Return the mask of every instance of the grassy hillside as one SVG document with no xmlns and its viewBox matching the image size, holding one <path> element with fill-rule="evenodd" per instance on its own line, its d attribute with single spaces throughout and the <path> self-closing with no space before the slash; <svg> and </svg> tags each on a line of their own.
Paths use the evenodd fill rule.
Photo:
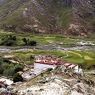
<svg viewBox="0 0 95 95">
<path fill-rule="evenodd" d="M 0 6 L 0 24 L 9 24 L 16 25 L 14 24 L 19 25 L 23 23 L 22 14 L 24 10 L 25 6 L 26 8 L 27 6 L 31 0 L 25 1 L 27 0 L 7 0 L 5 3 Z M 25 2 L 22 2 L 23 1 Z"/>
<path fill-rule="evenodd" d="M 22 27 L 28 24 L 29 25 L 31 25 L 31 28 L 34 24 L 35 26 L 35 23 L 41 26 L 38 27 L 44 27 L 44 29 L 51 29 L 51 30 L 55 28 L 56 26 L 58 27 L 62 27 L 67 28 L 69 24 L 71 21 L 71 9 L 68 5 L 68 7 L 60 4 L 62 3 L 60 2 L 64 2 L 60 0 L 59 2 L 61 3 L 58 3 L 58 1 L 50 0 L 50 1 L 47 0 L 47 2 L 45 1 L 39 0 L 35 0 L 38 2 L 34 2 L 30 0 L 6 0 L 6 2 L 4 4 L 0 5 L 0 23 L 1 27 L 3 25 L 15 25 L 17 27 Z M 27 17 L 24 17 L 23 13 L 26 12 L 24 11 L 28 12 L 26 13 Z M 39 21 L 36 23 L 35 20 Z M 27 11 L 26 9 L 27 7 Z"/>
<path fill-rule="evenodd" d="M 71 7 L 64 7 L 66 8 L 62 8 L 60 11 L 59 15 L 59 19 L 58 24 L 66 28 L 67 28 L 72 21 L 72 11 Z"/>
</svg>

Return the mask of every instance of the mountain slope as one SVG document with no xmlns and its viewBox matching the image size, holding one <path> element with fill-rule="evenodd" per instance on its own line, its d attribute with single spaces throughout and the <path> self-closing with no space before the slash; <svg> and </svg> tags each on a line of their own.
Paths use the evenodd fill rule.
<svg viewBox="0 0 95 95">
<path fill-rule="evenodd" d="M 74 16 L 75 21 L 80 24 L 84 26 L 85 28 L 90 29 L 94 29 L 95 25 L 95 1 L 93 0 L 72 0 L 72 5 Z"/>
<path fill-rule="evenodd" d="M 37 26 L 36 28 L 36 31 L 40 30 L 38 29 L 37 28 L 42 28 L 41 30 L 47 30 L 52 32 L 54 29 L 54 31 L 59 27 L 64 27 L 68 26 L 68 24 L 71 20 L 70 16 L 71 14 L 70 10 L 71 11 L 70 7 L 68 7 L 66 6 L 71 4 L 70 2 L 66 2 L 67 0 L 58 0 L 60 1 L 56 0 L 5 0 L 5 1 L 0 7 L 0 23 L 1 27 L 6 28 L 6 26 L 12 25 L 11 26 L 11 27 L 13 26 L 17 28 L 19 27 L 20 29 L 24 28 L 24 30 L 27 30 L 28 27 L 29 31 L 32 30 L 30 29 L 34 30 L 34 27 L 32 26 Z M 70 1 L 72 0 L 69 0 Z"/>
<path fill-rule="evenodd" d="M 7 30 L 16 31 L 21 31 L 38 32 L 46 32 L 51 33 L 62 32 L 62 33 L 67 30 L 67 32 L 69 27 L 72 23 L 79 26 L 79 30 L 80 32 L 94 31 L 95 21 L 95 1 L 93 0 L 57 0 L 0 0 L 0 27 Z M 80 29 L 80 26 L 83 26 L 83 29 Z M 73 30 L 78 34 L 80 34 L 81 33 L 77 33 L 77 31 Z M 71 30 L 70 31 L 71 33 Z"/>
<path fill-rule="evenodd" d="M 20 23 L 21 25 L 23 20 L 22 19 L 22 13 L 24 9 L 24 7 L 28 5 L 29 1 L 29 0 L 28 1 L 27 3 L 27 0 L 6 0 L 6 2 L 0 6 L 0 18 L 1 24 L 0 22 L 1 26 L 3 24 L 14 25 L 18 25 Z"/>
</svg>

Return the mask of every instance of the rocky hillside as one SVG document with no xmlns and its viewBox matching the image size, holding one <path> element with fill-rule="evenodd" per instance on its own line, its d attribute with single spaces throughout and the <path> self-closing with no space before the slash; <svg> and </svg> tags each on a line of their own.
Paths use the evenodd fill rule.
<svg viewBox="0 0 95 95">
<path fill-rule="evenodd" d="M 0 23 L 1 27 L 5 28 L 6 29 L 10 29 L 14 31 L 14 30 L 17 31 L 21 29 L 21 30 L 25 31 L 28 30 L 26 31 L 45 32 L 47 30 L 51 32 L 52 32 L 59 29 L 64 26 L 64 27 L 68 26 L 68 25 L 71 20 L 70 16 L 71 14 L 71 9 L 66 5 L 70 6 L 71 3 L 70 2 L 66 2 L 66 0 L 58 0 L 60 1 L 56 0 L 31 0 L 33 1 L 29 0 L 28 1 L 26 0 L 6 0 L 0 7 Z M 68 0 L 70 1 L 72 0 Z"/>
<path fill-rule="evenodd" d="M 78 25 L 81 24 L 82 25 L 84 29 L 82 31 L 86 32 L 91 31 L 95 31 L 95 27 L 94 29 L 95 25 L 95 1 L 93 0 L 72 0 L 72 5 L 73 11 L 74 23 L 75 21 Z"/>
<path fill-rule="evenodd" d="M 88 29 L 92 31 L 94 29 L 95 21 L 95 8 L 94 4 L 95 2 L 92 0 L 56 0 L 0 0 L 0 27 L 7 30 L 16 31 L 22 31 L 39 32 L 50 32 L 48 33 L 62 32 L 62 33 L 67 29 L 72 33 L 73 32 L 71 28 L 70 30 L 69 27 L 73 22 L 74 26 L 73 28 L 75 28 L 75 24 L 77 24 L 79 27 L 80 30 L 80 24 L 84 26 L 82 32 L 88 31 L 84 29 L 88 28 Z M 76 32 L 79 32 L 75 30 L 77 30 L 77 29 L 73 29 Z"/>
</svg>

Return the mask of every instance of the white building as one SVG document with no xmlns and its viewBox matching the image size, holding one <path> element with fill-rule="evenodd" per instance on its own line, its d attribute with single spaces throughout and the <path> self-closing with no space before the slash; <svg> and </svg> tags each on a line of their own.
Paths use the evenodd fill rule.
<svg viewBox="0 0 95 95">
<path fill-rule="evenodd" d="M 54 69 L 58 66 L 54 65 L 52 65 L 40 63 L 34 63 L 34 71 L 36 75 L 37 75 L 41 73 L 50 68 Z"/>
<path fill-rule="evenodd" d="M 78 67 L 80 66 L 70 63 L 62 62 L 61 60 L 57 60 L 54 58 L 53 60 L 53 58 L 42 56 L 44 57 L 39 56 L 38 58 L 37 56 L 34 64 L 34 68 L 31 72 L 31 70 L 22 74 L 22 77 L 27 80 L 29 80 L 39 75 L 44 72 L 50 68 L 54 69 L 58 66 L 61 66 L 63 71 L 66 69 L 72 69 L 75 73 L 80 74 L 82 73 L 82 69 L 80 68 Z"/>
<path fill-rule="evenodd" d="M 63 62 L 59 60 L 53 59 L 51 57 L 51 59 L 47 57 L 45 59 L 45 55 L 44 57 L 40 58 L 42 57 L 38 57 L 35 62 L 34 65 L 34 70 L 35 74 L 39 74 L 45 70 L 46 70 L 50 68 L 54 69 L 58 66 L 62 66 L 63 69 L 68 69 L 66 68 L 71 69 L 75 72 L 75 73 L 80 74 L 84 73 L 83 72 L 81 68 L 79 68 L 79 66 L 75 64 L 64 62 Z"/>
</svg>

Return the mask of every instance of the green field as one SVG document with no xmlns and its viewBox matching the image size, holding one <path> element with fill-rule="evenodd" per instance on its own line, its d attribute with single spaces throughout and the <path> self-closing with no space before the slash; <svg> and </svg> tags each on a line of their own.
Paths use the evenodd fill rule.
<svg viewBox="0 0 95 95">
<path fill-rule="evenodd" d="M 50 45 L 55 44 L 63 46 L 68 46 L 66 47 L 71 46 L 75 45 L 73 46 L 75 46 L 76 43 L 84 39 L 80 38 L 80 37 L 67 36 L 69 37 L 59 34 L 39 34 L 25 33 L 20 33 L 10 32 L 6 32 L 2 30 L 0 32 L 0 42 L 1 44 L 1 40 L 8 37 L 8 36 L 13 35 L 11 36 L 16 36 L 17 40 L 16 41 L 15 46 L 22 46 L 23 42 L 22 39 L 24 38 L 32 40 L 37 42 L 39 46 L 40 45 Z"/>
<path fill-rule="evenodd" d="M 64 51 L 52 50 L 26 50 L 28 51 L 13 52 L 13 56 L 14 54 L 17 59 L 22 59 L 22 61 L 26 62 L 26 64 L 30 63 L 28 64 L 33 64 L 33 60 L 30 59 L 30 56 L 41 55 L 51 55 L 59 58 L 63 60 L 64 61 L 71 62 L 72 63 L 79 64 L 85 66 L 83 65 L 87 66 L 87 69 L 89 65 L 90 66 L 95 65 L 95 52 L 91 51 L 76 51 L 78 50 L 74 51 L 66 51 L 62 50 Z"/>
<path fill-rule="evenodd" d="M 43 46 L 47 45 L 48 46 L 54 47 L 54 44 L 56 48 L 56 46 L 60 46 L 64 48 L 64 47 L 67 48 L 71 48 L 77 46 L 77 42 L 79 42 L 83 40 L 84 41 L 92 41 L 92 39 L 94 44 L 95 38 L 93 40 L 93 36 L 88 38 L 87 36 L 86 38 L 80 37 L 76 37 L 70 36 L 68 37 L 63 35 L 57 34 L 59 35 L 55 34 L 39 34 L 23 33 L 18 33 L 8 32 L 0 31 L 0 44 L 2 40 L 2 38 L 4 38 L 10 35 L 15 36 L 17 37 L 16 44 L 8 48 L 10 48 L 14 50 L 10 52 L 4 52 L 0 53 L 0 56 L 10 55 L 14 55 L 13 60 L 19 61 L 21 63 L 28 64 L 26 65 L 33 64 L 35 59 L 33 58 L 37 55 L 49 55 L 57 57 L 63 60 L 64 61 L 70 62 L 75 64 L 79 64 L 86 68 L 90 68 L 90 67 L 92 68 L 95 63 L 95 53 L 94 49 L 84 50 L 86 49 L 82 50 L 63 50 L 59 49 L 61 50 L 53 49 L 43 49 L 45 48 Z M 25 38 L 38 42 L 37 43 L 37 45 L 33 47 L 31 46 L 29 49 L 25 50 L 16 51 L 17 46 L 19 48 L 26 48 L 24 47 L 23 47 L 23 43 L 22 39 Z M 36 49 L 40 46 L 42 46 L 43 48 L 41 49 Z M 6 47 L 8 46 L 0 46 L 1 47 L 7 48 Z"/>
</svg>

